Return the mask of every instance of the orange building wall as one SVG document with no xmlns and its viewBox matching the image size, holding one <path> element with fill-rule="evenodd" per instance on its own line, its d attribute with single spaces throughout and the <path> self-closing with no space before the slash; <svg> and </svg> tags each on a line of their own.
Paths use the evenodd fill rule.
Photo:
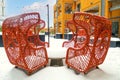
<svg viewBox="0 0 120 80">
<path fill-rule="evenodd" d="M 120 8 L 119 10 L 115 10 L 110 13 L 112 13 L 111 17 L 115 17 L 120 16 Z"/>
<path fill-rule="evenodd" d="M 94 6 L 95 6 L 99 5 L 100 1 L 101 0 L 81 0 L 81 10 L 84 11 Z"/>
<path fill-rule="evenodd" d="M 58 0 L 58 4 L 62 5 L 61 6 L 61 15 L 59 15 L 58 20 L 60 23 L 61 21 L 61 27 L 59 27 L 60 29 L 59 28 L 60 33 L 64 34 L 65 33 L 65 29 L 66 25 L 65 27 L 65 21 L 72 19 L 72 15 L 74 14 L 65 14 L 65 10 L 63 9 L 65 9 L 64 4 L 67 3 L 72 3 L 73 4 L 72 9 L 73 12 L 75 12 L 78 4 L 80 4 L 80 11 L 82 12 L 83 10 L 83 12 L 91 9 L 97 6 L 98 8 L 98 14 L 96 15 L 101 15 L 101 0 L 75 0 L 77 1 L 71 0 Z M 116 10 L 110 11 L 110 9 L 112 6 L 111 2 L 109 0 L 105 0 L 105 10 L 104 17 L 109 18 L 110 19 L 115 17 L 120 17 L 120 9 L 118 10 Z M 119 33 L 118 37 L 120 37 L 120 22 L 120 18 L 116 19 L 115 20 L 119 21 Z M 56 23 L 56 19 L 54 17 L 54 23 Z M 112 20 L 114 23 L 114 19 L 113 18 Z M 54 11 L 56 8 L 55 6 Z"/>
</svg>

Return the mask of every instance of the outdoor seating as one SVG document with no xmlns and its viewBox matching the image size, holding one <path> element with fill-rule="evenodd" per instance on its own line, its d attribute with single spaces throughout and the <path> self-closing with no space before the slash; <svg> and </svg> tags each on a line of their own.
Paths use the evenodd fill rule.
<svg viewBox="0 0 120 80">
<path fill-rule="evenodd" d="M 75 34 L 76 38 L 74 40 L 75 44 L 74 47 L 69 47 L 67 51 L 66 58 L 66 62 L 67 66 L 73 69 L 78 73 L 78 72 L 89 73 L 87 72 L 94 68 L 98 68 L 98 65 L 102 64 L 104 61 L 106 57 L 108 49 L 109 49 L 111 34 L 111 22 L 106 18 L 99 16 L 87 13 L 77 12 L 79 13 L 74 13 L 73 18 L 73 22 L 76 28 L 76 32 Z"/>
<path fill-rule="evenodd" d="M 44 45 L 43 44 L 47 44 L 42 42 L 42 44 L 39 38 L 39 31 L 44 28 L 45 24 L 45 22 L 44 21 L 40 19 L 40 17 L 39 13 L 35 12 L 33 13 L 27 13 L 12 17 L 5 19 L 2 26 L 2 34 L 4 47 L 7 55 L 10 62 L 17 67 L 26 71 L 29 75 L 41 68 L 47 65 L 48 61 L 48 58 L 46 49 Z M 33 37 L 30 37 L 31 36 Z"/>
</svg>

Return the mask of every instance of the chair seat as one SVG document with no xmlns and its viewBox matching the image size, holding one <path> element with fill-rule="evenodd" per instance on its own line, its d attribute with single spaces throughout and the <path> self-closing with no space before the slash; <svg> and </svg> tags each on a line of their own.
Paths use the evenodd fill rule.
<svg viewBox="0 0 120 80">
<path fill-rule="evenodd" d="M 68 63 L 74 66 L 75 67 L 79 68 L 81 71 L 86 69 L 90 60 L 90 54 L 85 54 L 87 55 L 82 55 L 74 57 L 68 60 Z"/>
<path fill-rule="evenodd" d="M 26 57 L 25 58 L 26 64 L 27 64 L 29 69 L 31 69 L 39 65 L 44 63 L 46 60 L 45 58 L 36 56 L 28 56 Z"/>
</svg>

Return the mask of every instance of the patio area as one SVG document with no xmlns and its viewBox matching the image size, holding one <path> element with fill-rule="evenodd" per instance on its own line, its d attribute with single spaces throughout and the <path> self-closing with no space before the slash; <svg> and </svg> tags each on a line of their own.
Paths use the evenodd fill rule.
<svg viewBox="0 0 120 80">
<path fill-rule="evenodd" d="M 16 69 L 15 66 L 10 63 L 9 62 L 4 49 L 3 47 L 0 47 L 0 80 L 120 80 L 120 75 L 119 77 L 120 73 L 120 47 L 113 47 L 115 48 L 110 47 L 106 58 L 103 64 L 99 65 L 99 68 L 101 69 L 95 69 L 89 72 L 88 74 L 84 75 L 82 73 L 78 74 L 75 73 L 74 70 L 70 69 L 68 69 L 66 65 L 65 66 L 65 62 L 63 66 L 51 66 L 48 64 L 45 68 L 41 69 L 35 73 L 30 76 L 29 77 L 26 73 L 19 69 Z M 62 42 L 67 40 L 63 39 L 54 39 L 52 36 L 50 39 L 50 44 L 51 46 L 49 47 L 55 47 L 57 51 L 57 49 L 59 49 L 60 45 L 62 48 Z M 49 37 L 46 37 L 46 42 L 48 38 Z"/>
</svg>

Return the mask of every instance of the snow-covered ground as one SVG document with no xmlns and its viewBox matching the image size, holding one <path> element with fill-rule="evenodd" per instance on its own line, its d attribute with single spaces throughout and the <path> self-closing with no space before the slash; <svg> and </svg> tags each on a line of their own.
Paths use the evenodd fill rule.
<svg viewBox="0 0 120 80">
<path fill-rule="evenodd" d="M 66 65 L 58 67 L 50 66 L 49 65 L 35 73 L 30 76 L 26 75 L 26 73 L 25 73 L 21 70 L 14 68 L 14 65 L 10 64 L 6 55 L 3 47 L 0 47 L 0 80 L 120 80 L 120 47 L 110 48 L 109 49 L 107 56 L 103 64 L 99 65 L 99 68 L 101 69 L 95 69 L 91 71 L 87 74 L 86 75 L 80 74 L 75 74 L 75 73 L 72 69 L 68 69 L 66 66 Z M 66 40 L 56 39 L 50 38 L 50 43 L 51 47 L 56 47 L 56 49 L 58 49 L 57 46 L 62 46 L 62 42 Z"/>
</svg>

